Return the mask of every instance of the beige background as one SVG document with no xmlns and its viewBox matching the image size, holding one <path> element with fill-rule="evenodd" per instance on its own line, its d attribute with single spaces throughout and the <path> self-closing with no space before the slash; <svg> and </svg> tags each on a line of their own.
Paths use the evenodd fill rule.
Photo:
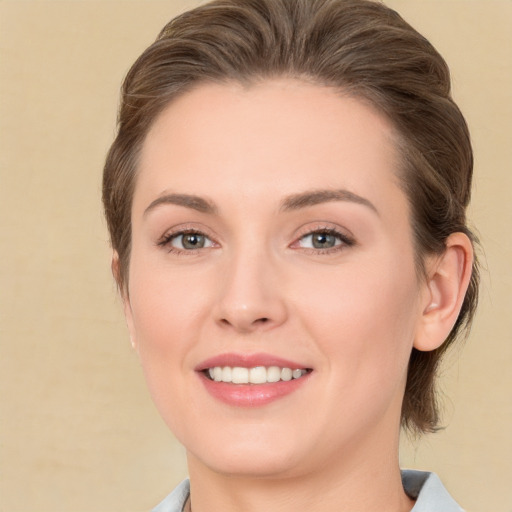
<svg viewBox="0 0 512 512">
<path fill-rule="evenodd" d="M 118 299 L 109 272 L 109 252 L 104 222 L 100 212 L 100 181 L 103 158 L 113 136 L 119 84 L 129 65 L 173 14 L 198 3 L 194 0 L 168 1 L 5 1 L 0 1 L 0 228 L 1 232 L 0 287 L 0 400 L 0 512 L 67 512 L 140 511 L 150 509 L 186 474 L 183 453 L 159 418 L 147 394 L 139 367 L 128 341 Z M 452 67 L 455 96 L 466 114 L 473 134 L 476 156 L 476 183 L 471 215 L 480 232 L 486 255 L 481 307 L 473 333 L 464 350 L 452 355 L 451 362 L 445 366 L 443 385 L 446 395 L 445 431 L 403 448 L 402 464 L 437 471 L 456 498 L 470 511 L 512 512 L 510 484 L 512 477 L 512 313 L 512 235 L 512 0 L 389 0 L 390 4 L 434 42 Z"/>
</svg>

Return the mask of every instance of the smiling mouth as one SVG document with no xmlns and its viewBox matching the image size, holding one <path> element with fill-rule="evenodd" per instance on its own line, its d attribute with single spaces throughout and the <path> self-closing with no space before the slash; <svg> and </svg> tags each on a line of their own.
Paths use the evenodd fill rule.
<svg viewBox="0 0 512 512">
<path fill-rule="evenodd" d="M 208 368 L 203 371 L 204 375 L 211 381 L 238 384 L 259 384 L 276 383 L 282 381 L 284 382 L 299 379 L 313 370 L 307 368 L 303 369 L 299 368 L 294 369 L 285 367 L 271 366 L 270 367 L 260 366 L 249 368 L 244 367 L 216 366 L 217 367 Z"/>
</svg>

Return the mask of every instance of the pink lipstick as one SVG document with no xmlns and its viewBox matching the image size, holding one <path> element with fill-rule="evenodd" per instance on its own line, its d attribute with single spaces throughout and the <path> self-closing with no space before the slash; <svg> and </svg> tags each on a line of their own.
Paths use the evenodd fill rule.
<svg viewBox="0 0 512 512">
<path fill-rule="evenodd" d="M 301 363 L 261 353 L 257 354 L 244 354 L 228 353 L 211 358 L 199 364 L 196 369 L 206 390 L 215 398 L 229 405 L 243 407 L 251 407 L 262 406 L 292 393 L 303 385 L 309 379 L 312 369 Z"/>
</svg>

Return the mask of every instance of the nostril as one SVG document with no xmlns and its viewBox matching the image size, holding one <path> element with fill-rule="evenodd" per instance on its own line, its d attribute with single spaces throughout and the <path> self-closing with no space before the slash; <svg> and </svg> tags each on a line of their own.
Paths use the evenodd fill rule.
<svg viewBox="0 0 512 512">
<path fill-rule="evenodd" d="M 248 329 L 250 325 L 266 324 L 266 323 L 270 322 L 270 318 L 266 317 L 260 317 L 262 318 L 257 318 L 254 320 L 248 323 L 247 325 Z M 224 318 L 220 319 L 220 321 L 223 325 L 228 326 L 234 325 L 230 320 L 226 318 Z"/>
<path fill-rule="evenodd" d="M 254 331 L 270 329 L 280 324 L 283 316 L 279 310 L 276 311 L 276 316 L 272 315 L 272 311 L 265 311 L 263 307 L 254 307 L 243 304 L 242 306 L 236 305 L 236 307 L 224 308 L 216 319 L 216 324 L 223 329 L 233 329 L 239 332 L 249 333 Z M 268 316 L 264 316 L 266 312 Z"/>
</svg>

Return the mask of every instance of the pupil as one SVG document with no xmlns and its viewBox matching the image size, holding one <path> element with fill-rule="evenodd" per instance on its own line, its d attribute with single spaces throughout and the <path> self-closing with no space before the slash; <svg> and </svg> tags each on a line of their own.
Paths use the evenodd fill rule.
<svg viewBox="0 0 512 512">
<path fill-rule="evenodd" d="M 183 247 L 187 249 L 195 249 L 204 247 L 205 240 L 203 235 L 193 234 L 188 234 L 183 236 Z"/>
<path fill-rule="evenodd" d="M 313 236 L 313 246 L 316 248 L 329 248 L 334 247 L 335 243 L 335 239 L 334 235 L 332 235 L 325 233 L 318 233 Z"/>
</svg>

